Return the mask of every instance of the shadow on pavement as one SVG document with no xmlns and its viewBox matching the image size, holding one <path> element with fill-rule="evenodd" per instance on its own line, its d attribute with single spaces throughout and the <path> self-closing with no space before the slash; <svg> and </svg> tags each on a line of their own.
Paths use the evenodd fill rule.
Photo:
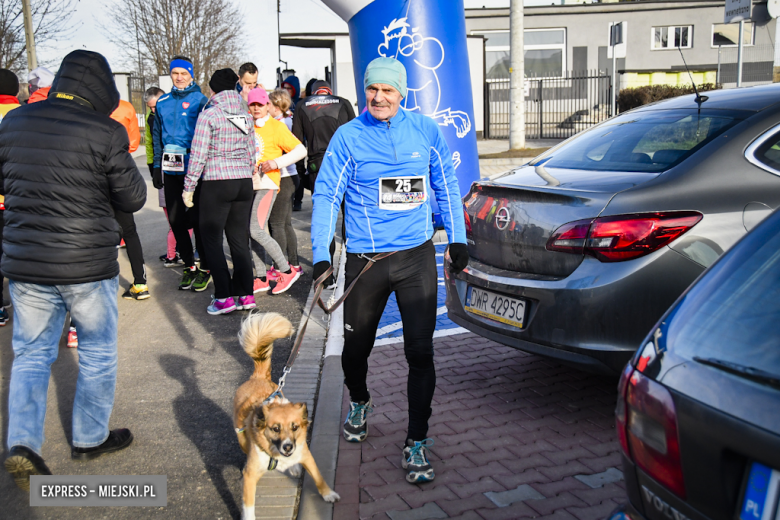
<svg viewBox="0 0 780 520">
<path fill-rule="evenodd" d="M 240 510 L 223 475 L 224 468 L 232 466 L 241 468 L 244 461 L 244 456 L 236 442 L 224 443 L 224 439 L 233 437 L 232 426 L 232 418 L 219 406 L 201 393 L 195 374 L 195 362 L 189 358 L 177 355 L 164 355 L 159 357 L 159 362 L 166 374 L 180 382 L 183 387 L 183 392 L 173 400 L 172 405 L 174 416 L 181 430 L 199 451 L 206 470 L 216 490 L 228 509 L 232 517 L 240 518 Z"/>
</svg>

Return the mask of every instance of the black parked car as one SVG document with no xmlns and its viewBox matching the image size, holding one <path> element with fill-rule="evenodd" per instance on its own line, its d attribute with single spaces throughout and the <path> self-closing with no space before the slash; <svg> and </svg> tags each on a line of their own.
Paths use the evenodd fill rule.
<svg viewBox="0 0 780 520">
<path fill-rule="evenodd" d="M 662 318 L 621 375 L 616 418 L 629 504 L 610 519 L 773 520 L 780 518 L 778 503 L 780 496 L 780 209 L 764 221 L 712 266 Z"/>
<path fill-rule="evenodd" d="M 698 103 L 694 94 L 656 103 L 619 115 L 562 143 L 513 173 L 495 180 L 474 183 L 464 202 L 470 261 L 468 268 L 456 276 L 446 272 L 447 307 L 450 319 L 471 331 L 507 345 L 595 371 L 618 373 L 635 351 L 647 331 L 693 281 L 761 219 L 780 206 L 780 84 L 710 92 L 708 100 Z"/>
</svg>

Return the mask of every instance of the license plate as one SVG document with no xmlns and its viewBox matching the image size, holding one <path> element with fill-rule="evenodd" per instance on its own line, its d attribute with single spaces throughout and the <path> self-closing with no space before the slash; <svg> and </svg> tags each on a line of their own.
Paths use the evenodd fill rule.
<svg viewBox="0 0 780 520">
<path fill-rule="evenodd" d="M 474 287 L 469 286 L 468 290 L 465 308 L 466 311 L 489 319 L 520 328 L 523 328 L 526 308 L 526 302 L 521 299 L 513 298 Z"/>
<path fill-rule="evenodd" d="M 778 506 L 778 500 L 780 496 L 780 472 L 757 462 L 753 462 L 746 486 L 744 498 L 739 518 L 743 520 L 780 520 L 780 513 Z"/>
</svg>

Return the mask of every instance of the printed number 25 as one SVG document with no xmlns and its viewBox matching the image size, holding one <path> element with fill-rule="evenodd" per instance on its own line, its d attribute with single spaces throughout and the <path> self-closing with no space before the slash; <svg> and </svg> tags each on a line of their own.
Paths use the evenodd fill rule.
<svg viewBox="0 0 780 520">
<path fill-rule="evenodd" d="M 407 193 L 411 192 L 411 184 L 410 180 L 406 179 L 396 179 L 396 192 L 400 192 Z"/>
</svg>

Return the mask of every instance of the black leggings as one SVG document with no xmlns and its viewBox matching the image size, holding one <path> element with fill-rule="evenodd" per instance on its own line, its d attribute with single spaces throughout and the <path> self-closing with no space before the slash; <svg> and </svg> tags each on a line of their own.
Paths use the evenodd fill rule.
<svg viewBox="0 0 780 520">
<path fill-rule="evenodd" d="M 268 224 L 271 236 L 279 245 L 290 265 L 299 265 L 297 250 L 297 238 L 291 221 L 292 215 L 292 197 L 294 193 L 295 187 L 293 180 L 289 177 L 281 177 L 280 189 L 271 211 Z M 274 266 L 279 269 L 278 265 Z"/>
<path fill-rule="evenodd" d="M 134 280 L 133 284 L 146 285 L 146 277 L 143 253 L 141 242 L 136 229 L 133 214 L 115 210 L 115 218 L 121 228 L 121 237 L 125 240 L 126 250 L 131 266 Z"/>
<path fill-rule="evenodd" d="M 253 294 L 253 278 L 252 263 L 249 247 L 249 237 L 246 224 L 250 216 L 254 193 L 251 178 L 230 180 L 204 181 L 199 183 L 201 187 L 200 200 L 202 211 L 199 224 L 203 243 L 202 256 L 208 261 L 215 286 L 215 297 L 220 299 L 232 296 L 244 296 Z M 225 258 L 223 246 L 223 231 L 226 236 L 234 268 L 232 279 Z"/>
<path fill-rule="evenodd" d="M 403 323 L 404 339 L 404 351 L 409 367 L 407 386 L 408 407 L 409 411 L 408 438 L 419 441 L 426 438 L 436 380 L 433 358 L 433 346 L 432 341 L 436 323 L 437 287 L 438 289 L 435 250 L 433 243 L 429 241 L 410 250 L 400 251 L 389 257 L 378 262 L 361 277 L 344 303 L 344 346 L 342 356 L 342 366 L 345 376 L 345 382 L 353 402 L 367 401 L 369 397 L 367 385 L 368 358 L 373 347 L 379 322 L 391 293 L 395 292 Z M 347 253 L 345 286 L 349 286 L 368 261 L 353 253 Z"/>
<path fill-rule="evenodd" d="M 209 270 L 208 260 L 203 253 L 204 248 L 198 223 L 199 213 L 199 201 L 202 182 L 196 188 L 193 199 L 194 205 L 191 209 L 184 205 L 182 198 L 185 175 L 172 175 L 164 173 L 164 192 L 169 222 L 177 244 L 177 249 L 186 267 L 191 267 L 195 265 L 194 256 L 189 229 L 193 229 L 197 248 L 201 257 L 200 268 L 204 270 Z"/>
</svg>

